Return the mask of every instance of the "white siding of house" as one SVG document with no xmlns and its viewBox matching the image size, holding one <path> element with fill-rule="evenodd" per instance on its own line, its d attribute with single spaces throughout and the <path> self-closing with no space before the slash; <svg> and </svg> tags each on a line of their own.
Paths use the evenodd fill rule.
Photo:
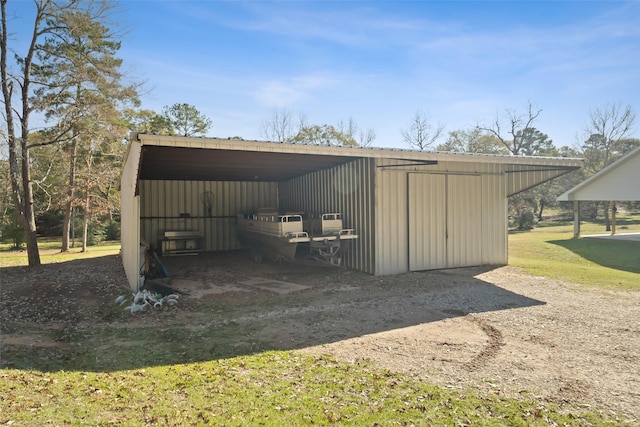
<svg viewBox="0 0 640 427">
<path fill-rule="evenodd" d="M 640 201 L 640 148 L 637 148 L 600 171 L 591 177 L 562 195 L 557 199 L 562 200 L 602 200 L 625 201 Z"/>
</svg>

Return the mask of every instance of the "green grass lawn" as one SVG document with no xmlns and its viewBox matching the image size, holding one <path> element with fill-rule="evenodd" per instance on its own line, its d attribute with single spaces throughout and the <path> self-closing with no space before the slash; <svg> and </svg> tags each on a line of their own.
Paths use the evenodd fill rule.
<svg viewBox="0 0 640 427">
<path fill-rule="evenodd" d="M 584 238 L 573 239 L 573 224 L 567 223 L 562 225 L 542 226 L 530 231 L 509 233 L 509 265 L 522 268 L 527 273 L 582 285 L 595 286 L 609 289 L 640 290 L 640 242 Z M 640 232 L 640 214 L 624 216 L 620 219 L 625 228 L 618 230 L 618 234 L 626 232 Z M 606 233 L 603 224 L 586 223 L 581 224 L 581 236 Z"/>
<path fill-rule="evenodd" d="M 285 352 L 266 352 L 261 354 L 190 364 L 165 366 L 125 371 L 94 373 L 77 371 L 45 373 L 34 371 L 0 370 L 0 423 L 15 425 L 161 425 L 184 426 L 209 425 L 241 426 L 254 425 L 281 426 L 312 425 L 431 425 L 536 426 L 559 425 L 616 425 L 615 421 L 592 410 L 570 414 L 561 412 L 553 405 L 528 399 L 517 400 L 494 396 L 480 397 L 472 392 L 447 391 L 406 376 L 376 369 L 365 364 L 355 365 L 340 363 L 328 358 L 303 356 Z"/>
<path fill-rule="evenodd" d="M 87 252 L 81 252 L 81 244 L 76 244 L 76 248 L 71 248 L 68 252 L 60 253 L 61 243 L 60 238 L 43 238 L 38 240 L 38 245 L 42 264 L 56 263 L 73 260 L 97 257 L 116 254 L 120 252 L 120 242 L 107 241 L 98 245 L 88 246 Z M 11 244 L 7 243 L 0 243 L 0 267 L 19 266 L 26 266 L 28 263 L 26 249 L 17 250 L 13 249 Z"/>
</svg>

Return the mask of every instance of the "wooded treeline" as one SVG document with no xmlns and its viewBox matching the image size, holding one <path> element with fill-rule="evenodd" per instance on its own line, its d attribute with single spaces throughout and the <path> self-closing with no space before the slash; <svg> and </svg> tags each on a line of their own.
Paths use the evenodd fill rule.
<svg viewBox="0 0 640 427">
<path fill-rule="evenodd" d="M 212 122 L 186 103 L 166 107 L 161 113 L 140 109 L 139 96 L 144 84 L 123 73 L 122 60 L 117 56 L 121 46 L 119 29 L 113 23 L 115 4 L 108 0 L 85 1 L 81 0 L 35 0 L 29 29 L 11 27 L 16 17 L 6 8 L 10 0 L 1 0 L 0 59 L 3 110 L 2 147 L 0 158 L 0 228 L 4 240 L 11 239 L 16 246 L 26 242 L 29 265 L 40 265 L 36 236 L 40 235 L 62 235 L 61 251 L 67 251 L 78 235 L 83 250 L 98 240 L 119 238 L 119 177 L 127 146 L 127 137 L 132 130 L 185 135 L 201 135 L 208 131 Z M 18 30 L 28 35 L 29 40 L 15 40 L 11 35 Z"/>
<path fill-rule="evenodd" d="M 535 223 L 542 220 L 546 208 L 558 206 L 557 197 L 633 149 L 640 146 L 640 139 L 631 137 L 636 118 L 635 113 L 630 106 L 619 103 L 609 103 L 591 110 L 586 128 L 576 130 L 584 139 L 571 146 L 557 147 L 547 135 L 535 127 L 536 121 L 544 111 L 529 101 L 523 109 L 506 109 L 488 124 L 480 123 L 468 129 L 446 131 L 443 123 L 434 123 L 426 113 L 419 109 L 409 120 L 407 126 L 400 131 L 401 140 L 410 148 L 421 151 L 459 152 L 503 155 L 584 158 L 583 168 L 518 194 L 509 198 L 509 213 L 518 229 L 532 229 Z M 263 122 L 262 135 L 268 140 L 281 142 L 332 145 L 370 146 L 375 139 L 375 132 L 372 128 L 363 132 L 352 117 L 346 122 L 340 121 L 337 126 L 323 125 L 308 126 L 305 115 L 301 114 L 295 119 L 290 111 L 283 109 L 273 113 L 271 118 Z M 600 215 L 604 218 L 606 231 L 610 231 L 609 216 L 609 201 L 596 201 L 589 203 L 583 203 L 581 208 L 593 219 Z M 632 202 L 629 206 L 634 208 L 639 204 Z M 568 212 L 572 208 L 565 203 Z"/>
<path fill-rule="evenodd" d="M 28 40 L 15 40 L 11 35 L 15 32 L 13 14 L 6 8 L 10 0 L 0 0 L 1 14 L 0 43 L 0 72 L 2 83 L 3 122 L 0 131 L 0 228 L 3 240 L 12 240 L 16 246 L 26 243 L 29 265 L 40 265 L 37 235 L 62 236 L 61 250 L 66 252 L 78 239 L 84 251 L 91 243 L 119 238 L 120 173 L 127 149 L 127 138 L 132 131 L 187 136 L 205 136 L 213 122 L 188 103 L 175 103 L 158 112 L 141 108 L 140 97 L 144 91 L 144 82 L 123 72 L 123 61 L 119 57 L 122 29 L 117 26 L 115 3 L 108 0 L 34 0 L 33 15 L 29 21 Z M 636 116 L 629 106 L 610 104 L 593 110 L 581 145 L 557 148 L 545 133 L 535 127 L 535 121 L 543 111 L 529 103 L 524 112 L 508 110 L 489 124 L 479 124 L 469 129 L 445 131 L 444 124 L 433 125 L 427 114 L 418 109 L 398 138 L 413 149 L 518 155 L 584 157 L 586 165 L 583 169 L 510 198 L 510 209 L 516 218 L 541 217 L 545 208 L 554 205 L 556 196 L 640 144 L 640 140 L 630 138 Z M 291 143 L 342 146 L 371 146 L 377 137 L 373 129 L 362 130 L 352 118 L 334 125 L 309 123 L 302 114 L 296 121 L 288 110 L 280 110 L 263 122 L 263 135 L 267 140 Z"/>
</svg>

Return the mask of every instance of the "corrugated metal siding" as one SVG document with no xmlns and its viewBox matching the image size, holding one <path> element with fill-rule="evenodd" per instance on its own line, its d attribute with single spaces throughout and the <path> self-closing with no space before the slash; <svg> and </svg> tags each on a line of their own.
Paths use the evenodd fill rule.
<svg viewBox="0 0 640 427">
<path fill-rule="evenodd" d="M 277 184 L 270 182 L 214 182 L 192 181 L 140 181 L 140 200 L 141 236 L 148 243 L 158 248 L 166 230 L 199 230 L 204 234 L 203 249 L 207 251 L 218 251 L 240 249 L 236 236 L 236 217 L 238 213 L 262 207 L 277 207 Z M 211 203 L 211 215 L 206 208 L 208 199 Z"/>
<path fill-rule="evenodd" d="M 459 175 L 449 174 L 447 178 L 447 268 L 481 265 L 481 254 L 483 246 L 491 244 L 491 242 L 483 242 L 481 233 L 483 212 L 482 207 L 482 196 L 481 177 L 473 175 Z"/>
<path fill-rule="evenodd" d="M 139 218 L 140 208 L 140 198 L 135 195 L 137 168 L 140 155 L 140 144 L 131 141 L 128 155 L 123 170 L 121 178 L 121 253 L 123 265 L 129 286 L 133 291 L 137 291 L 139 277 L 143 260 L 140 255 L 140 222 Z"/>
<path fill-rule="evenodd" d="M 446 251 L 446 215 L 447 211 L 446 194 L 446 175 L 408 173 L 409 191 L 409 271 L 415 271 L 444 268 L 447 262 Z"/>
<path fill-rule="evenodd" d="M 556 177 L 562 176 L 568 172 L 567 170 L 546 170 L 541 166 L 521 166 L 517 168 L 512 166 L 512 170 L 523 170 L 523 172 L 510 172 L 506 173 L 508 195 L 511 196 L 548 181 Z M 551 163 L 548 167 L 552 167 Z"/>
<path fill-rule="evenodd" d="M 354 162 L 328 170 L 315 172 L 284 183 L 278 183 L 174 181 L 141 182 L 138 190 L 141 197 L 136 197 L 135 187 L 138 176 L 141 142 L 132 139 L 122 178 L 122 246 L 123 262 L 129 283 L 136 288 L 140 264 L 140 236 L 156 246 L 165 231 L 172 229 L 201 229 L 206 235 L 205 250 L 235 249 L 237 245 L 233 218 L 237 212 L 268 206 L 319 213 L 331 210 L 343 212 L 347 225 L 356 228 L 360 237 L 346 260 L 347 266 L 376 274 L 393 274 L 407 271 L 410 263 L 410 209 L 414 210 L 413 217 L 416 221 L 422 208 L 431 216 L 441 215 L 439 211 L 431 212 L 433 200 L 427 195 L 414 206 L 409 207 L 410 192 L 420 191 L 421 184 L 416 183 L 416 190 L 409 191 L 409 174 L 434 174 L 448 178 L 452 175 L 477 176 L 481 181 L 480 219 L 481 223 L 481 263 L 507 263 L 507 196 L 565 173 L 568 168 L 580 167 L 582 161 L 563 159 L 529 159 L 518 157 L 500 157 L 457 154 L 349 149 L 305 146 L 292 147 L 282 144 L 247 141 L 240 142 L 207 138 L 192 138 L 139 135 L 146 145 L 255 152 L 259 151 L 324 156 L 353 156 Z M 209 191 L 216 196 L 211 215 L 205 212 L 201 195 Z M 431 255 L 420 255 L 422 242 L 415 240 L 411 250 L 416 264 Z M 428 224 L 432 229 L 422 229 L 420 233 L 440 233 L 441 226 Z M 425 194 L 442 196 L 441 191 L 432 189 Z M 458 261 L 468 260 L 477 258 L 464 254 Z M 436 166 L 419 163 L 438 160 Z M 205 161 L 198 173 L 209 167 Z M 189 218 L 181 218 L 180 213 L 189 213 Z M 446 203 L 461 202 L 455 198 Z M 455 219 L 465 220 L 465 215 Z M 442 262 L 436 259 L 434 266 Z"/>
<path fill-rule="evenodd" d="M 490 264 L 497 265 L 506 265 L 508 262 L 508 204 L 506 194 L 506 178 L 502 175 L 482 175 L 482 182 L 483 195 L 482 200 L 482 241 L 483 243 L 481 264 L 486 265 Z"/>
<path fill-rule="evenodd" d="M 344 259 L 348 267 L 379 275 L 395 274 L 418 269 L 439 268 L 443 266 L 442 247 L 446 245 L 446 267 L 482 264 L 505 264 L 507 256 L 506 233 L 506 180 L 500 165 L 444 162 L 437 165 L 408 167 L 398 165 L 404 162 L 390 159 L 359 159 L 339 167 L 315 172 L 281 183 L 247 182 L 140 181 L 140 236 L 150 244 L 159 245 L 165 230 L 197 229 L 205 234 L 204 249 L 208 251 L 239 249 L 235 234 L 235 217 L 238 212 L 269 206 L 317 215 L 331 211 L 343 212 L 346 226 L 355 228 L 360 236 Z M 445 213 L 451 239 L 445 243 L 433 237 L 444 234 L 442 217 Z M 202 199 L 205 193 L 211 193 L 212 215 L 208 216 Z M 441 208 L 445 196 L 446 212 Z M 188 212 L 189 218 L 180 217 Z"/>
<path fill-rule="evenodd" d="M 403 166 L 408 162 L 380 158 L 376 173 L 376 274 L 381 275 L 401 273 L 414 270 L 487 264 L 505 264 L 507 259 L 506 179 L 500 164 L 442 162 L 436 165 Z"/>
<path fill-rule="evenodd" d="M 376 192 L 375 209 L 376 222 L 375 227 L 376 232 L 375 259 L 375 275 L 387 275 L 408 272 L 408 252 L 409 248 L 408 233 L 408 204 L 407 177 L 405 172 L 398 173 L 394 171 L 384 172 L 378 167 L 375 176 L 375 188 Z"/>
<path fill-rule="evenodd" d="M 374 161 L 370 159 L 359 159 L 331 169 L 314 172 L 279 184 L 279 206 L 281 210 L 304 212 L 307 216 L 312 215 L 317 217 L 323 213 L 332 212 L 342 212 L 345 227 L 354 228 L 359 238 L 352 242 L 350 249 L 344 258 L 345 265 L 349 267 L 370 273 L 374 272 L 373 252 L 374 240 L 373 177 Z"/>
</svg>

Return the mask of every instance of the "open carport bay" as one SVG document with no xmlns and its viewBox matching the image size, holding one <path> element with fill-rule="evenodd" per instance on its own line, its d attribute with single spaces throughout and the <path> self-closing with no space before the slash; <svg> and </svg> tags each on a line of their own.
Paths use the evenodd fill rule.
<svg viewBox="0 0 640 427">
<path fill-rule="evenodd" d="M 238 239 L 238 217 L 265 208 L 300 214 L 306 219 L 316 219 L 327 213 L 340 213 L 345 228 L 352 229 L 358 237 L 351 241 L 349 250 L 341 255 L 340 264 L 356 270 L 379 276 L 431 269 L 467 267 L 478 265 L 503 265 L 507 263 L 507 200 L 509 196 L 579 168 L 583 162 L 578 159 L 425 152 L 354 147 L 338 147 L 139 134 L 132 140 L 122 174 L 122 250 L 124 267 L 131 290 L 137 290 L 142 263 L 140 246 L 167 247 L 167 234 L 194 233 L 199 238 L 181 247 L 168 247 L 168 251 L 233 251 L 251 245 Z"/>
</svg>

